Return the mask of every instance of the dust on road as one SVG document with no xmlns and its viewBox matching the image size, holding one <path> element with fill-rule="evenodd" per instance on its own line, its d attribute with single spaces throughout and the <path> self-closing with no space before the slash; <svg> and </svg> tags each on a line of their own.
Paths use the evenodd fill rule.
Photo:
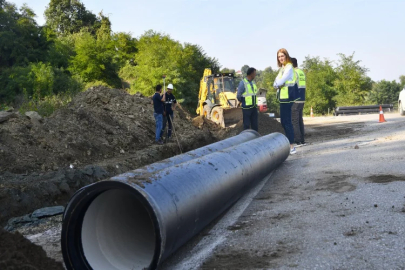
<svg viewBox="0 0 405 270">
<path fill-rule="evenodd" d="M 308 147 L 298 148 L 298 154 L 290 158 L 279 168 L 246 210 L 232 226 L 233 232 L 223 243 L 214 249 L 210 258 L 203 262 L 200 269 L 245 269 L 256 268 L 279 269 L 402 269 L 405 264 L 405 240 L 402 236 L 405 232 L 405 193 L 405 173 L 403 169 L 405 146 L 405 119 L 394 115 L 386 115 L 388 123 L 380 124 L 374 114 L 366 116 L 338 117 L 326 119 L 306 119 L 310 135 L 308 139 L 311 143 Z M 278 255 L 268 257 L 269 252 Z"/>
</svg>

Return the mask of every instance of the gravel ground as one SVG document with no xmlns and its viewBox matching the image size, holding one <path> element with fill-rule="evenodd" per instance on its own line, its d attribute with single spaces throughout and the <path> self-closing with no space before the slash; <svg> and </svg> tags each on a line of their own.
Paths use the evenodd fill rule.
<svg viewBox="0 0 405 270">
<path fill-rule="evenodd" d="M 218 223 L 202 234 L 207 235 L 197 240 L 205 246 L 204 257 L 197 250 L 202 248 L 192 241 L 175 254 L 164 264 L 163 269 L 405 269 L 405 239 L 403 235 L 405 231 L 405 171 L 404 167 L 405 151 L 405 117 L 385 114 L 388 123 L 378 123 L 378 115 L 348 116 L 306 119 L 309 145 L 298 149 L 297 155 L 290 157 L 270 178 L 244 211 L 230 223 L 223 224 Z M 229 232 L 215 235 L 221 225 Z M 228 212 L 234 212 L 241 207 L 237 204 Z"/>
</svg>

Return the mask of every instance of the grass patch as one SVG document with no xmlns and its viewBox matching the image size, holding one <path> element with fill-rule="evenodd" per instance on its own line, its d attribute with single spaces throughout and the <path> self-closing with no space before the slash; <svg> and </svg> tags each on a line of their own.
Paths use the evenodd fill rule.
<svg viewBox="0 0 405 270">
<path fill-rule="evenodd" d="M 32 100 L 25 100 L 21 105 L 19 109 L 19 112 L 24 115 L 26 111 L 34 111 L 38 112 L 41 116 L 47 117 L 51 115 L 55 111 L 61 108 L 66 106 L 67 104 L 71 102 L 73 95 L 63 94 L 57 94 L 59 95 L 54 95 L 46 97 L 42 99 L 38 100 L 30 99 Z"/>
</svg>

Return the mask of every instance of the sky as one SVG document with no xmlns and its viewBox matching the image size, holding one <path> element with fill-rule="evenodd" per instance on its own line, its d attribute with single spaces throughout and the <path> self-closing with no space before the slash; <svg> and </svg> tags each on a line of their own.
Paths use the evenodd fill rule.
<svg viewBox="0 0 405 270">
<path fill-rule="evenodd" d="M 405 75 L 405 0 L 315 0 L 309 1 L 303 0 L 190 0 L 82 0 L 87 9 L 97 14 L 101 11 L 111 19 L 113 32 L 129 32 L 135 37 L 139 37 L 146 31 L 151 29 L 170 35 L 174 40 L 201 45 L 208 56 L 217 58 L 222 66 L 238 70 L 246 64 L 257 69 L 262 70 L 269 66 L 276 68 L 276 54 L 278 49 L 286 48 L 291 56 L 297 58 L 300 65 L 306 56 L 317 56 L 334 61 L 339 59 L 338 53 L 349 55 L 355 53 L 355 60 L 361 60 L 361 64 L 369 69 L 368 75 L 375 81 L 384 80 L 398 80 L 400 75 Z M 7 0 L 20 6 L 25 3 L 37 13 L 37 20 L 40 25 L 45 24 L 44 11 L 50 0 Z"/>
</svg>

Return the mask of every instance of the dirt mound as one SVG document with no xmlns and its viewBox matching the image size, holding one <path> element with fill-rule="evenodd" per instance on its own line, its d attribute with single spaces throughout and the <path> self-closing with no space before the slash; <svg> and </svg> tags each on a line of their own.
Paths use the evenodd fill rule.
<svg viewBox="0 0 405 270">
<path fill-rule="evenodd" d="M 153 115 L 153 107 L 150 99 L 139 95 L 130 95 L 123 90 L 111 89 L 97 86 L 77 95 L 67 107 L 54 113 L 51 117 L 39 121 L 25 117 L 11 118 L 6 122 L 0 124 L 0 171 L 7 171 L 15 173 L 25 173 L 38 170 L 42 171 L 55 170 L 60 167 L 68 166 L 69 164 L 78 165 L 97 163 L 98 161 L 135 153 L 139 150 L 149 147 L 153 142 L 155 130 L 155 121 Z M 175 127 L 179 137 L 184 140 L 190 138 L 204 140 L 209 140 L 210 134 L 194 128 L 188 120 L 189 116 L 180 107 L 174 117 Z"/>
<path fill-rule="evenodd" d="M 269 117 L 269 114 L 259 113 L 258 121 L 259 123 L 259 128 L 258 132 L 262 135 L 266 135 L 271 133 L 278 132 L 284 134 L 285 134 L 285 132 L 283 128 L 279 122 L 274 118 Z"/>
<path fill-rule="evenodd" d="M 237 123 L 226 128 L 222 128 L 215 123 L 201 116 L 193 118 L 192 122 L 194 126 L 200 129 L 205 129 L 210 131 L 217 140 L 225 139 L 225 138 L 237 135 L 238 134 L 243 131 L 243 119 L 241 118 Z M 280 123 L 274 118 L 270 118 L 267 114 L 259 113 L 258 120 L 258 124 L 259 128 L 258 132 L 262 135 L 267 135 L 271 133 L 277 132 L 285 134 L 284 130 Z"/>
<path fill-rule="evenodd" d="M 50 269 L 58 270 L 59 269 L 63 270 L 64 268 L 61 263 L 59 263 L 47 257 L 45 251 L 40 247 L 33 244 L 28 240 L 18 233 L 10 233 L 0 228 L 0 269 L 4 270 L 29 269 L 35 270 Z"/>
<path fill-rule="evenodd" d="M 121 90 L 97 87 L 78 94 L 67 107 L 56 112 L 49 118 L 30 118 L 17 114 L 0 123 L 0 224 L 4 224 L 10 218 L 22 215 L 41 207 L 65 204 L 70 197 L 77 189 L 105 178 L 116 175 L 181 153 L 176 139 L 164 145 L 152 145 L 155 137 L 155 124 L 151 99 L 140 95 L 130 95 Z M 183 153 L 216 141 L 208 129 L 198 129 L 192 125 L 190 115 L 179 106 L 174 115 L 174 124 Z"/>
<path fill-rule="evenodd" d="M 38 208 L 56 205 L 64 205 L 76 190 L 91 183 L 149 164 L 171 157 L 179 153 L 189 151 L 213 142 L 239 134 L 243 129 L 243 120 L 239 120 L 230 128 L 224 129 L 212 122 L 200 117 L 192 120 L 189 114 L 179 106 L 174 115 L 174 123 L 181 150 L 180 150 L 176 139 L 164 145 L 153 145 L 155 130 L 155 124 L 151 99 L 140 95 L 130 95 L 122 90 L 97 87 L 78 94 L 67 107 L 55 112 L 50 118 L 42 118 L 34 113 L 25 116 L 11 112 L 12 116 L 6 114 L 0 124 L 0 226 L 5 225 L 8 219 L 26 214 Z M 11 234 L 0 229 L 0 269 L 63 269 L 60 264 L 46 258 L 44 250 L 32 244 L 20 234 Z M 274 132 L 282 132 L 281 124 L 266 115 L 259 114 L 259 132 L 264 135 Z M 23 216 L 23 221 L 28 216 Z"/>
<path fill-rule="evenodd" d="M 238 134 L 240 129 L 235 126 L 239 126 L 238 125 L 231 127 L 223 128 L 219 125 L 210 120 L 209 120 L 202 116 L 199 116 L 192 119 L 192 123 L 193 125 L 201 130 L 209 131 L 216 140 L 221 140 Z"/>
<path fill-rule="evenodd" d="M 0 226 L 10 218 L 23 215 L 38 208 L 65 204 L 73 193 L 81 187 L 118 174 L 180 154 L 180 147 L 175 139 L 164 145 L 153 145 L 155 128 L 151 99 L 140 95 L 130 95 L 122 90 L 95 87 L 77 95 L 67 107 L 55 112 L 50 118 L 42 118 L 34 113 L 28 114 L 31 118 L 14 113 L 0 124 Z M 212 122 L 202 118 L 191 119 L 190 115 L 179 106 L 174 115 L 174 127 L 183 153 L 216 141 L 239 134 L 243 129 L 242 119 L 230 128 L 223 129 Z M 263 114 L 259 114 L 259 132 L 263 135 L 273 132 L 282 132 L 281 124 Z"/>
</svg>

